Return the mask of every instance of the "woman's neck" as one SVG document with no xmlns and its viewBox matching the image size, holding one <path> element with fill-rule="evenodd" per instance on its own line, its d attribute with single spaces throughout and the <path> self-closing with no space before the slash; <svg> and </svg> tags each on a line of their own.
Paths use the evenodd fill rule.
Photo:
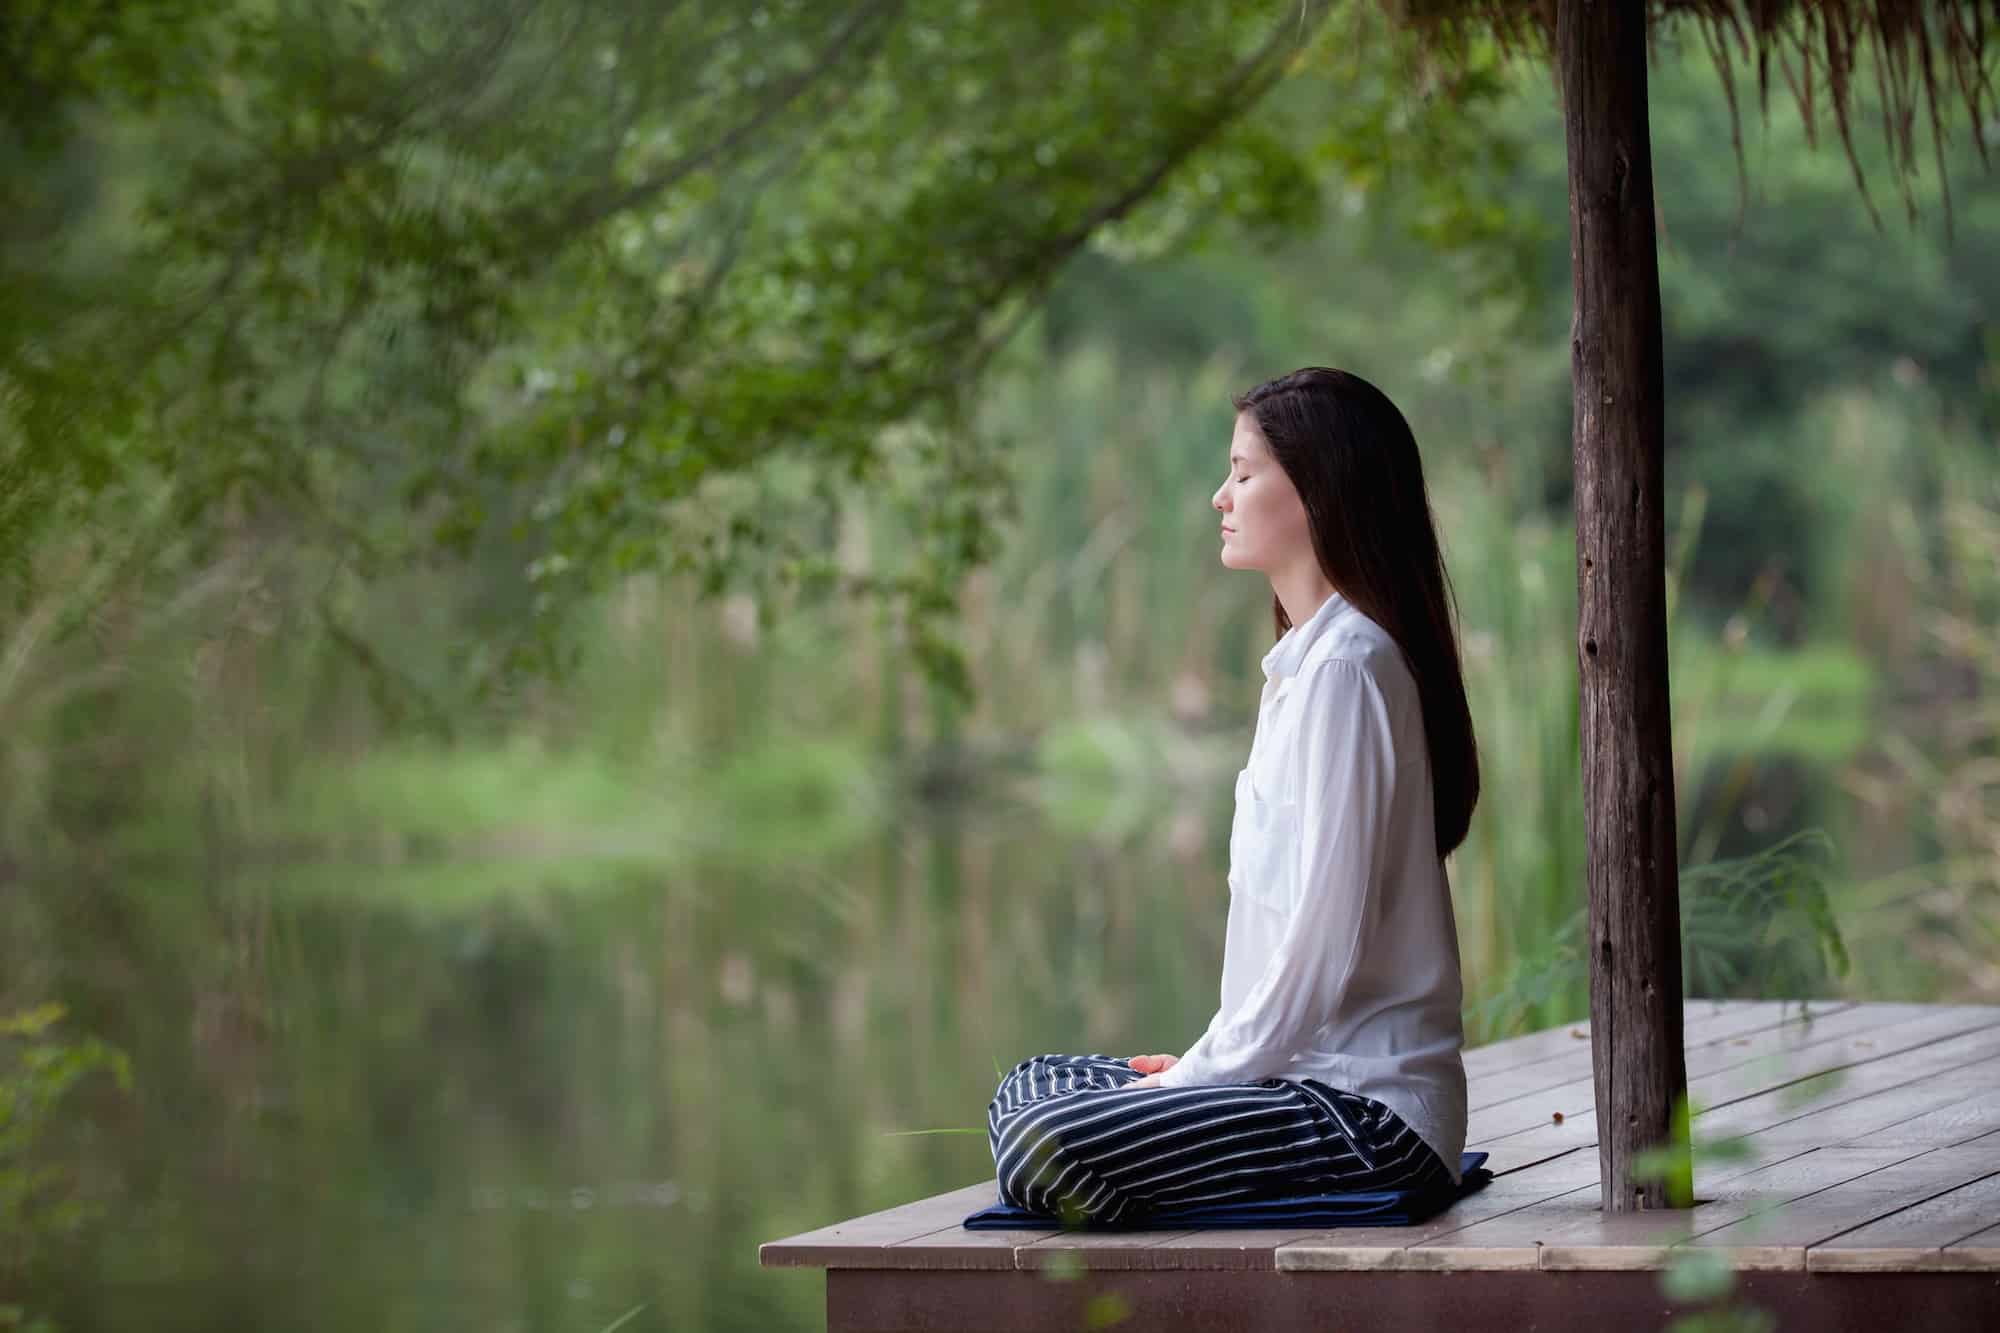
<svg viewBox="0 0 2000 1333">
<path fill-rule="evenodd" d="M 1310 619 L 1336 590 L 1320 570 L 1315 559 L 1311 565 L 1274 575 L 1271 579 L 1273 590 L 1292 625 L 1299 625 Z"/>
</svg>

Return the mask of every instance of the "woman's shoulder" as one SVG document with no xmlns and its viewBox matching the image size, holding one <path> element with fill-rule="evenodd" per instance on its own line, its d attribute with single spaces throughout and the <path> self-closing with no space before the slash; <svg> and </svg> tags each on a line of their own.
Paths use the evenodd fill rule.
<svg viewBox="0 0 2000 1333">
<path fill-rule="evenodd" d="M 1360 674 L 1398 708 L 1417 699 L 1416 681 L 1399 646 L 1384 629 L 1359 612 L 1348 615 L 1340 625 L 1317 641 L 1299 668 L 1298 682 L 1301 686 L 1319 672 L 1331 669 L 1336 673 Z"/>
</svg>

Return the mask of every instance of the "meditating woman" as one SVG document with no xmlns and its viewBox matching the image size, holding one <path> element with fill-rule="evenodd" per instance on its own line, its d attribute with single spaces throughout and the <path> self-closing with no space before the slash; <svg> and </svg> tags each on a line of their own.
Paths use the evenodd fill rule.
<svg viewBox="0 0 2000 1333">
<path fill-rule="evenodd" d="M 1038 1055 L 1005 1074 L 988 1110 L 989 1133 L 1003 1203 L 1105 1225 L 1176 1207 L 1356 1190 L 1448 1189 L 1459 1184 L 1466 1115 L 1459 950 L 1444 858 L 1464 839 L 1479 790 L 1478 760 L 1442 563 L 1415 439 L 1398 409 L 1374 386 L 1350 372 L 1307 367 L 1237 397 L 1227 479 L 1211 499 L 1221 516 L 1221 563 L 1269 577 L 1278 640 L 1263 659 L 1264 683 L 1248 763 L 1237 776 L 1227 882 L 1230 895 L 1219 1007 L 1204 1033 L 1181 1056 Z"/>
</svg>

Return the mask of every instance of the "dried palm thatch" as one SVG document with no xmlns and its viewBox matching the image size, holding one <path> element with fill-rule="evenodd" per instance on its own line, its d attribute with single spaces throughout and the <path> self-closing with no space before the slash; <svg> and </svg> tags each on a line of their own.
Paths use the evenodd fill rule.
<svg viewBox="0 0 2000 1333">
<path fill-rule="evenodd" d="M 1817 146 L 1819 117 L 1830 109 L 1860 192 L 1878 229 L 1882 224 L 1854 146 L 1857 70 L 1865 58 L 1873 71 L 1883 136 L 1910 221 L 1918 216 L 1912 185 L 1917 171 L 1919 112 L 1927 122 L 1941 186 L 1948 238 L 1951 230 L 1951 200 L 1943 153 L 1949 137 L 1946 109 L 1961 103 L 1975 144 L 1989 171 L 1988 120 L 1999 111 L 1988 39 L 2000 34 L 2000 0 L 1628 0 L 1646 4 L 1651 31 L 1682 20 L 1698 30 L 1721 78 L 1730 105 L 1740 193 L 1748 195 L 1737 87 L 1739 70 L 1755 67 L 1759 114 L 1767 117 L 1774 64 L 1800 110 L 1810 145 Z M 1437 54 L 1449 60 L 1474 34 L 1493 34 L 1505 48 L 1546 56 L 1555 44 L 1558 0 L 1379 0 L 1390 19 L 1421 35 Z"/>
</svg>

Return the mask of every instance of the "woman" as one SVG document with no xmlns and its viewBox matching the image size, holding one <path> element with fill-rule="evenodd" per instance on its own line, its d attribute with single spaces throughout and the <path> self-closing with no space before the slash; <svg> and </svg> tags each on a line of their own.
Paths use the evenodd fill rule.
<svg viewBox="0 0 2000 1333">
<path fill-rule="evenodd" d="M 1441 1189 L 1458 1184 L 1466 1120 L 1459 954 L 1444 857 L 1464 839 L 1479 790 L 1478 759 L 1440 555 L 1416 444 L 1404 417 L 1381 391 L 1352 373 L 1307 367 L 1238 396 L 1228 478 L 1211 499 L 1221 516 L 1222 564 L 1264 573 L 1271 581 L 1277 642 L 1263 660 L 1265 679 L 1249 760 L 1236 779 L 1228 881 L 1230 901 L 1219 1007 L 1203 1035 L 1180 1056 L 1037 1055 L 1007 1073 L 989 1107 L 989 1136 L 1004 1202 L 1075 1219 L 1115 1224 L 1161 1208 L 1344 1190 Z"/>
</svg>

